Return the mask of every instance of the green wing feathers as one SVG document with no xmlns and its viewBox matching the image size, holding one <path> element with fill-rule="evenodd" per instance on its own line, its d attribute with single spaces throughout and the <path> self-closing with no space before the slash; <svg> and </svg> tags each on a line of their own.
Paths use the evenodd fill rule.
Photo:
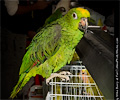
<svg viewBox="0 0 120 100">
<path fill-rule="evenodd" d="M 22 62 L 22 63 L 19 74 L 20 75 L 19 80 L 17 84 L 13 90 L 13 91 L 10 97 L 13 98 L 22 88 L 29 80 L 31 77 L 36 75 L 36 70 L 41 63 L 42 66 L 42 64 L 45 60 L 50 58 L 50 57 L 56 53 L 59 48 L 58 42 L 60 41 L 61 33 L 60 34 L 61 27 L 58 25 L 52 25 L 54 26 L 49 26 L 48 30 L 46 29 L 37 34 L 33 39 L 31 43 L 27 49 L 28 49 L 28 50 L 24 56 Z M 41 32 L 45 33 L 43 34 L 41 34 Z M 37 65 L 33 65 L 36 63 L 37 63 Z M 46 77 L 45 75 L 44 77 Z"/>
<path fill-rule="evenodd" d="M 53 55 L 57 50 L 59 47 L 58 43 L 60 40 L 61 33 L 60 32 L 61 27 L 59 25 L 57 26 L 54 25 L 52 28 L 50 25 L 49 29 L 44 30 L 44 34 L 38 33 L 33 39 L 29 47 L 27 48 L 28 50 L 25 55 L 23 59 L 22 66 L 21 64 L 20 72 L 19 74 L 23 73 L 27 71 L 28 72 L 36 61 L 38 62 L 38 65 L 42 63 L 47 59 Z M 39 35 L 40 34 L 42 35 Z"/>
</svg>

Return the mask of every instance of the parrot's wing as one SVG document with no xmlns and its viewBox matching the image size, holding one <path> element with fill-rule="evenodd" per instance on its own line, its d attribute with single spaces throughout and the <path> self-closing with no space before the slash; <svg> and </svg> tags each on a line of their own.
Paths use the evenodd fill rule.
<svg viewBox="0 0 120 100">
<path fill-rule="evenodd" d="M 59 9 L 55 12 L 45 20 L 45 24 L 42 26 L 44 26 L 51 23 L 52 22 L 62 17 L 62 11 Z"/>
<path fill-rule="evenodd" d="M 28 50 L 24 56 L 23 59 L 22 64 L 21 66 L 19 76 L 21 73 L 28 72 L 29 72 L 31 68 L 32 69 L 33 68 L 35 63 L 39 64 L 38 65 L 42 63 L 47 59 L 56 53 L 59 48 L 60 45 L 58 45 L 61 37 L 61 26 L 55 23 L 54 24 L 50 24 L 44 27 L 41 31 L 36 34 L 27 49 L 28 49 Z"/>
<path fill-rule="evenodd" d="M 61 15 L 65 12 L 65 8 L 63 7 L 58 8 L 52 15 L 51 15 L 45 20 L 45 24 L 43 26 L 44 28 L 47 24 L 51 24 L 50 23 L 57 20 L 58 19 L 63 17 L 63 15 Z M 38 32 L 43 28 L 41 27 L 36 31 Z"/>
</svg>

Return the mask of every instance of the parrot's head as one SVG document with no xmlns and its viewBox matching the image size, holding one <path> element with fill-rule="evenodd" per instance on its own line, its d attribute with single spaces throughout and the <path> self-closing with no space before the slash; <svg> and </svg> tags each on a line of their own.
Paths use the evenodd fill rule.
<svg viewBox="0 0 120 100">
<path fill-rule="evenodd" d="M 66 21 L 70 26 L 71 27 L 74 29 L 80 29 L 82 31 L 86 31 L 87 27 L 88 27 L 88 23 L 87 18 L 90 17 L 90 14 L 88 10 L 86 9 L 81 8 L 77 7 L 79 8 L 74 8 L 70 9 L 66 15 L 64 16 Z"/>
</svg>

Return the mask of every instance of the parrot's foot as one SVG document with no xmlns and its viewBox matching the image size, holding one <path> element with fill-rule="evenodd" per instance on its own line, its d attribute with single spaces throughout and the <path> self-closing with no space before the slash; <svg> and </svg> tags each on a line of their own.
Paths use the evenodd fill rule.
<svg viewBox="0 0 120 100">
<path fill-rule="evenodd" d="M 68 83 L 70 79 L 68 78 L 70 77 L 65 75 L 71 75 L 71 73 L 67 71 L 62 71 L 64 72 L 56 73 L 52 73 L 50 77 L 46 79 L 46 84 L 48 85 L 51 79 L 55 78 L 56 77 L 62 78 L 60 79 L 63 81 L 65 81 L 65 79 Z"/>
<path fill-rule="evenodd" d="M 63 75 L 67 75 L 68 76 L 73 74 L 68 71 L 63 71 L 58 74 Z M 61 78 L 61 81 L 65 82 L 63 81 L 67 80 L 65 78 Z"/>
<path fill-rule="evenodd" d="M 71 75 L 73 74 L 68 71 L 63 71 L 58 74 L 63 75 Z"/>
</svg>

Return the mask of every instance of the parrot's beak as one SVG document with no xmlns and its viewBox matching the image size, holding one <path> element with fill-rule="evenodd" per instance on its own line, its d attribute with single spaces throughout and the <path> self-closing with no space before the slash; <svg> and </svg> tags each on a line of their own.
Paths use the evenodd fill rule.
<svg viewBox="0 0 120 100">
<path fill-rule="evenodd" d="M 81 18 L 80 22 L 79 23 L 79 29 L 82 31 L 86 32 L 88 27 L 88 22 L 87 18 Z"/>
</svg>

